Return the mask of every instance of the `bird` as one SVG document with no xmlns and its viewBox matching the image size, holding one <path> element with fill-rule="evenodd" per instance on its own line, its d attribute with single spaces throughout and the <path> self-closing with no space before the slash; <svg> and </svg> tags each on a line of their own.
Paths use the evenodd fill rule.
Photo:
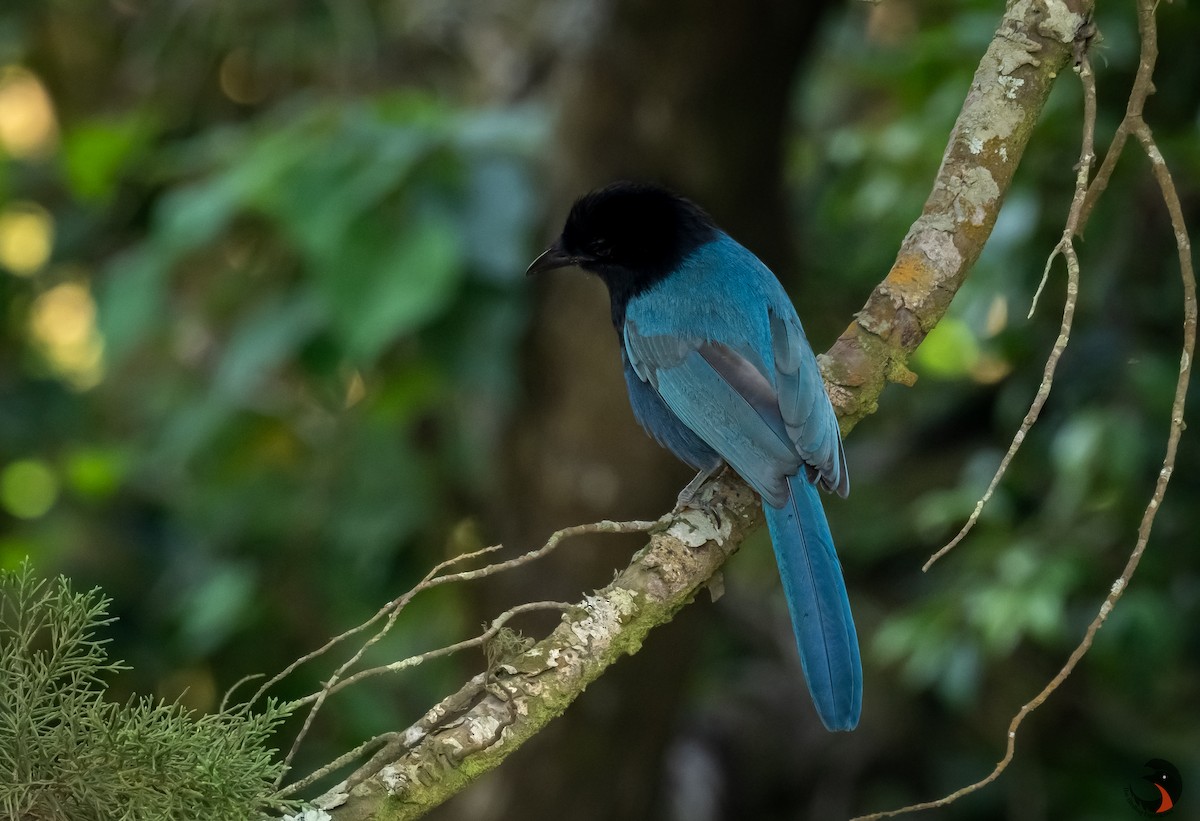
<svg viewBox="0 0 1200 821">
<path fill-rule="evenodd" d="M 837 420 L 812 350 L 792 302 L 771 269 L 727 233 L 696 203 L 654 183 L 619 181 L 581 196 L 570 208 L 560 235 L 527 269 L 527 276 L 573 265 L 600 278 L 606 286 L 633 415 L 651 437 L 699 473 L 680 494 L 680 504 L 691 504 L 704 481 L 728 465 L 760 496 L 786 598 L 803 672 L 820 720 L 829 731 L 852 731 L 860 719 L 863 681 L 860 653 L 845 583 L 818 489 L 848 495 L 849 475 Z"/>
</svg>

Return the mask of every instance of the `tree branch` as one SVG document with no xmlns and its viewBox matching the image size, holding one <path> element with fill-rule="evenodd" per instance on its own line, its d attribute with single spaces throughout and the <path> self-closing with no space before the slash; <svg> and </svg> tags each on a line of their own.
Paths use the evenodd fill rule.
<svg viewBox="0 0 1200 821">
<path fill-rule="evenodd" d="M 493 681 L 482 673 L 404 732 L 391 762 L 348 790 L 343 782 L 318 802 L 338 821 L 417 819 L 501 761 L 564 709 L 617 658 L 637 651 L 648 632 L 687 604 L 760 523 L 758 500 L 737 478 L 727 475 L 702 490 L 712 514 L 689 510 L 670 518 L 613 583 L 577 604 L 547 638 L 498 666 Z M 1070 61 L 1074 39 L 1090 15 L 1091 0 L 1011 0 L 994 38 L 978 68 L 923 212 L 905 238 L 896 262 L 855 319 L 821 362 L 844 432 L 877 408 L 878 397 L 888 380 L 911 385 L 915 378 L 904 366 L 908 356 L 939 321 L 985 243 L 1054 78 Z"/>
<path fill-rule="evenodd" d="M 482 673 L 433 708 L 422 719 L 399 735 L 403 740 L 394 760 L 348 791 L 344 782 L 316 802 L 338 821 L 415 818 L 463 788 L 472 779 L 494 767 L 563 710 L 608 667 L 623 655 L 635 653 L 650 630 L 667 621 L 693 598 L 761 520 L 757 497 L 737 479 L 728 474 L 702 488 L 700 496 L 706 510 L 687 509 L 670 518 L 611 584 L 576 605 L 551 634 L 531 648 L 495 664 L 492 677 Z"/>
<path fill-rule="evenodd" d="M 1004 17 L 976 71 L 967 98 L 953 128 L 943 160 L 922 213 L 904 239 L 894 265 L 822 361 L 823 372 L 845 433 L 877 409 L 878 397 L 889 380 L 912 386 L 916 377 L 906 366 L 907 358 L 942 317 L 987 240 L 1054 79 L 1071 62 L 1075 41 L 1090 20 L 1093 0 L 1010 0 Z"/>
</svg>

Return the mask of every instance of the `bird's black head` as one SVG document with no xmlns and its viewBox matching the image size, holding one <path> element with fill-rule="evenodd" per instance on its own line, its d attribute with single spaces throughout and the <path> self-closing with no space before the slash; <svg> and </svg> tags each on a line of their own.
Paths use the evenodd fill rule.
<svg viewBox="0 0 1200 821">
<path fill-rule="evenodd" d="M 714 238 L 717 230 L 711 218 L 700 207 L 660 186 L 626 182 L 618 182 L 583 196 L 573 204 L 560 237 L 530 265 L 527 275 L 575 264 L 602 277 L 610 290 L 614 324 L 620 326 L 628 300 L 673 272 L 688 254 Z"/>
</svg>

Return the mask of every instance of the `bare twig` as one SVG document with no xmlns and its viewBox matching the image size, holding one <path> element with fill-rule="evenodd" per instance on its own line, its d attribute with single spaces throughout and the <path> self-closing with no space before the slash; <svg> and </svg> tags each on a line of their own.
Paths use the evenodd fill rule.
<svg viewBox="0 0 1200 821">
<path fill-rule="evenodd" d="M 448 656 L 466 649 L 482 647 L 498 633 L 509 620 L 518 615 L 526 613 L 552 609 L 563 610 L 569 609 L 573 604 L 565 602 L 543 601 L 520 604 L 506 611 L 495 618 L 487 629 L 475 637 L 384 665 L 360 671 L 330 686 L 328 685 L 318 692 L 299 699 L 297 703 L 300 706 L 311 704 L 322 698 L 336 693 L 367 678 L 391 672 L 397 672 L 417 666 L 431 660 Z"/>
<path fill-rule="evenodd" d="M 564 610 L 571 608 L 571 603 L 545 601 L 521 604 L 502 613 L 493 620 L 488 628 L 476 637 L 395 662 L 361 671 L 298 701 L 300 706 L 317 702 L 367 678 L 390 672 L 397 672 L 414 667 L 431 660 L 447 656 L 460 651 L 483 646 L 498 634 L 511 619 L 521 614 L 551 609 Z M 281 790 L 281 796 L 286 797 L 327 776 L 357 759 L 381 739 L 386 740 L 399 734 L 388 733 L 371 740 L 350 753 L 340 756 L 299 781 Z M 366 773 L 360 778 L 373 773 Z"/>
<path fill-rule="evenodd" d="M 364 742 L 348 752 L 343 754 L 307 776 L 278 790 L 279 798 L 286 798 L 293 796 L 334 772 L 358 760 L 369 751 L 374 750 L 391 742 L 401 734 L 393 732 L 389 732 L 374 737 Z"/>
<path fill-rule="evenodd" d="M 296 659 L 262 685 L 250 700 L 250 704 L 257 702 L 269 689 L 279 683 L 302 665 L 323 655 L 339 643 L 365 630 L 389 613 L 397 612 L 405 607 L 418 592 L 448 581 L 454 577 L 438 577 L 442 571 L 455 564 L 461 563 L 500 549 L 503 545 L 492 545 L 473 552 L 452 557 L 438 564 L 428 572 L 421 582 L 401 596 L 383 605 L 371 618 L 359 625 L 327 641 L 324 645 Z"/>
<path fill-rule="evenodd" d="M 1080 52 L 1077 69 L 1083 87 L 1084 119 L 1080 156 L 1076 169 L 1077 173 L 1075 191 L 1061 238 L 1049 256 L 1029 313 L 1031 317 L 1052 265 L 1058 256 L 1064 257 L 1068 280 L 1059 334 L 1045 364 L 1041 383 L 1031 405 L 991 481 L 964 525 L 954 537 L 927 560 L 921 569 L 927 572 L 934 563 L 960 543 L 973 528 L 1006 472 L 1049 397 L 1057 365 L 1069 342 L 1079 289 L 1079 263 L 1073 240 L 1077 232 L 1084 202 L 1087 195 L 1090 172 L 1094 161 L 1094 137 L 1096 114 L 1096 96 L 1095 79 L 1086 52 Z"/>
<path fill-rule="evenodd" d="M 218 711 L 224 713 L 233 695 L 242 685 L 259 678 L 263 678 L 264 674 L 248 674 L 237 681 L 227 689 L 220 703 Z M 248 702 L 245 706 L 249 707 L 254 702 Z"/>
<path fill-rule="evenodd" d="M 444 575 L 438 575 L 450 567 L 498 550 L 501 546 L 495 545 L 449 559 L 436 566 L 414 587 L 400 597 L 388 603 L 366 622 L 332 639 L 320 648 L 291 664 L 261 687 L 252 701 L 257 700 L 265 691 L 305 662 L 317 657 L 345 639 L 366 629 L 386 616 L 386 622 L 344 662 L 337 668 L 318 693 L 301 700 L 300 705 L 312 705 L 286 757 L 277 785 L 281 783 L 296 753 L 329 695 L 341 689 L 344 684 L 338 685 L 341 678 L 376 643 L 389 633 L 405 606 L 419 593 L 440 585 L 482 578 L 519 567 L 546 556 L 568 538 L 589 533 L 621 533 L 644 532 L 656 526 L 659 522 L 641 521 L 617 522 L 605 521 L 568 527 L 555 532 L 541 547 L 513 559 L 495 563 L 481 568 Z M 448 654 L 472 645 L 475 639 L 425 654 L 419 661 L 407 660 L 405 666 L 414 666 L 426 659 Z M 364 671 L 351 678 L 356 681 L 387 669 L 379 667 L 376 671 Z M 504 621 L 516 614 L 510 610 Z"/>
</svg>

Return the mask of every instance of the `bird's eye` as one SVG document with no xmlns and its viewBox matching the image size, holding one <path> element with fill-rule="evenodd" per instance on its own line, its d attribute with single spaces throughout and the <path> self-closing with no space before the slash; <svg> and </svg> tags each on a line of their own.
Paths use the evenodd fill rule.
<svg viewBox="0 0 1200 821">
<path fill-rule="evenodd" d="M 593 256 L 600 257 L 607 257 L 611 252 L 611 246 L 609 242 L 606 238 L 601 237 L 593 240 L 588 244 L 589 251 Z"/>
</svg>

